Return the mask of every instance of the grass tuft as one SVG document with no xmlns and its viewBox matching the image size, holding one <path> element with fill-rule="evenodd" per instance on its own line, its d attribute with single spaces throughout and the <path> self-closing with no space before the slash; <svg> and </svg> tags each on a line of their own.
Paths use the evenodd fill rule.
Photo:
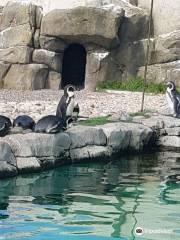
<svg viewBox="0 0 180 240">
<path fill-rule="evenodd" d="M 80 125 L 89 126 L 103 125 L 110 122 L 109 119 L 108 121 L 109 116 L 104 116 L 106 117 L 100 117 L 92 118 L 85 120 L 80 121 L 79 123 Z"/>
<path fill-rule="evenodd" d="M 105 90 L 109 89 L 113 90 L 130 91 L 138 92 L 142 92 L 143 88 L 143 79 L 139 78 L 135 78 L 125 82 L 114 82 L 116 81 L 108 82 L 104 82 L 99 84 L 97 88 L 97 90 L 102 91 L 100 90 Z M 158 84 L 154 83 L 147 83 L 146 90 L 147 93 L 152 93 L 156 94 L 163 93 L 166 91 L 166 86 L 162 83 Z"/>
</svg>

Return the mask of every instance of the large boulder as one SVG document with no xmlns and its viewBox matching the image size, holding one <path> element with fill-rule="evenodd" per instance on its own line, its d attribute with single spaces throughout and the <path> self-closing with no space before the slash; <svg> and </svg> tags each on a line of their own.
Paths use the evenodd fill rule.
<svg viewBox="0 0 180 240">
<path fill-rule="evenodd" d="M 26 4 L 19 3 L 15 1 L 9 1 L 5 6 L 3 9 L 2 14 L 1 30 L 5 29 L 6 28 L 22 25 L 29 23 L 32 27 L 35 27 L 36 23 L 36 6 L 30 3 L 24 3 Z"/>
<path fill-rule="evenodd" d="M 89 90 L 96 90 L 97 83 L 99 83 L 106 80 L 106 76 L 108 71 L 109 64 L 111 60 L 111 57 L 110 52 L 103 50 L 97 50 L 95 51 L 90 51 L 87 55 L 86 71 L 85 88 Z"/>
<path fill-rule="evenodd" d="M 11 135 L 5 137 L 5 141 L 10 144 L 13 152 L 16 157 L 20 157 L 23 158 L 28 157 L 36 157 L 40 159 L 42 158 L 51 157 L 57 157 L 64 156 L 66 149 L 67 151 L 70 147 L 71 141 L 68 135 L 69 134 L 64 133 L 54 134 L 46 134 L 30 133 L 25 135 L 21 134 Z"/>
<path fill-rule="evenodd" d="M 118 10 L 110 11 L 102 8 L 84 7 L 76 7 L 78 8 L 60 10 L 60 9 L 54 10 L 45 15 L 42 20 L 41 29 L 41 35 L 48 36 L 58 37 L 62 39 L 68 39 L 72 41 L 85 42 L 91 42 L 103 46 L 107 47 L 111 47 L 117 45 L 119 41 L 118 36 L 119 27 L 123 19 L 124 14 L 124 10 L 122 8 L 118 8 Z"/>
<path fill-rule="evenodd" d="M 128 123 L 118 122 L 120 123 L 111 123 L 97 127 L 102 129 L 106 135 L 107 137 L 107 145 L 113 148 L 113 150 L 118 151 L 116 152 L 122 151 L 126 151 L 130 149 L 134 151 L 141 151 L 146 147 L 147 147 L 151 140 L 153 136 L 153 131 L 148 127 L 144 126 L 140 124 Z"/>
<path fill-rule="evenodd" d="M 106 144 L 106 136 L 103 131 L 102 129 L 94 128 L 86 126 L 77 126 L 70 129 L 67 132 L 70 137 L 72 141 L 71 145 L 71 149 L 77 148 L 81 148 L 90 145 L 105 146 Z"/>
<path fill-rule="evenodd" d="M 25 46 L 32 46 L 33 44 L 33 34 L 34 30 L 29 23 L 25 24 L 12 27 L 7 28 L 0 32 L 0 48 L 6 48 L 13 47 L 18 45 Z"/>
<path fill-rule="evenodd" d="M 137 41 L 133 42 L 122 43 L 119 47 L 118 49 L 114 49 L 111 53 L 111 54 L 113 61 L 111 61 L 111 67 L 108 68 L 107 77 L 106 75 L 107 80 L 110 79 L 114 79 L 114 78 L 118 80 L 126 81 L 129 79 L 133 79 L 136 74 L 139 68 L 140 67 L 145 65 L 146 59 L 147 43 L 147 39 Z M 152 38 L 150 42 L 149 57 L 149 62 L 151 65 L 151 59 L 154 52 L 154 41 Z"/>
<path fill-rule="evenodd" d="M 161 35 L 156 38 L 155 39 L 155 46 L 154 53 L 152 57 L 152 63 L 163 63 L 170 62 L 178 60 L 180 60 L 180 30 L 179 30 L 166 34 Z"/>
<path fill-rule="evenodd" d="M 72 162 L 76 162 L 81 161 L 85 159 L 91 159 L 100 158 L 102 161 L 102 158 L 110 157 L 112 154 L 112 149 L 110 147 L 104 146 L 87 146 L 82 148 L 72 149 L 70 151 L 70 157 L 72 161 Z"/>
<path fill-rule="evenodd" d="M 61 84 L 61 74 L 54 71 L 50 71 L 48 77 L 46 84 L 46 88 L 48 89 L 57 90 L 60 88 Z"/>
<path fill-rule="evenodd" d="M 15 176 L 17 175 L 17 168 L 16 170 L 17 163 L 15 157 L 9 144 L 1 140 L 0 143 L 0 174 L 0 178 L 3 178 Z"/>
<path fill-rule="evenodd" d="M 162 83 L 168 80 L 172 80 L 173 81 L 175 82 L 177 86 L 180 86 L 180 81 L 179 83 L 180 75 L 180 60 L 172 62 L 159 64 L 150 65 L 148 66 L 147 75 L 147 81 L 150 82 L 158 83 Z M 143 66 L 144 67 L 140 67 L 137 74 L 138 76 L 143 78 L 144 74 L 144 71 L 145 67 Z M 169 78 L 170 76 L 170 79 Z"/>
<path fill-rule="evenodd" d="M 0 88 L 4 87 L 3 86 L 3 79 L 8 71 L 9 67 L 10 69 L 10 64 L 9 63 L 5 63 L 0 61 Z"/>
<path fill-rule="evenodd" d="M 58 52 L 63 53 L 63 52 L 68 45 L 66 42 L 61 39 L 60 39 L 57 37 L 53 37 L 40 35 L 39 38 L 40 47 L 43 49 L 46 49 L 50 51 Z"/>
<path fill-rule="evenodd" d="M 10 89 L 23 90 L 34 90 L 41 89 L 45 88 L 46 81 L 48 74 L 48 68 L 46 65 L 42 64 L 31 64 L 25 65 L 15 64 L 10 67 L 10 68 L 4 79 L 4 88 Z"/>
<path fill-rule="evenodd" d="M 4 61 L 10 63 L 30 63 L 32 54 L 32 48 L 24 46 L 15 46 L 17 47 L 12 47 L 4 49 L 0 49 L 0 61 Z"/>
<path fill-rule="evenodd" d="M 50 69 L 55 71 L 57 72 L 61 72 L 62 64 L 62 55 L 60 54 L 43 49 L 35 49 L 33 53 L 33 57 L 32 58 L 33 62 L 38 63 L 42 63 L 48 65 Z"/>
<path fill-rule="evenodd" d="M 121 6 L 125 11 L 125 15 L 124 19 L 120 28 L 119 35 L 120 41 L 127 42 L 131 42 L 147 38 L 148 32 L 148 27 L 149 17 L 146 12 L 142 9 L 134 6 L 130 4 L 126 1 L 120 1 L 114 0 L 113 2 L 119 6 Z"/>
</svg>

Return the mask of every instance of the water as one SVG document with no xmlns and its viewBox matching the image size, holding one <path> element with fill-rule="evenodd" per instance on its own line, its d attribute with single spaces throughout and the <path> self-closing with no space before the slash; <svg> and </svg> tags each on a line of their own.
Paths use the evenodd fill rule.
<svg viewBox="0 0 180 240">
<path fill-rule="evenodd" d="M 112 162 L 100 163 L 89 163 L 66 166 L 39 174 L 29 174 L 6 180 L 0 180 L 0 239 L 13 240 L 23 240 L 27 239 L 40 240 L 49 240 L 53 239 L 68 240 L 101 240 L 158 239 L 163 240 L 180 239 L 180 175 L 175 175 L 180 173 L 180 154 L 170 153 L 165 155 L 161 152 L 160 154 L 139 156 L 139 157 L 118 158 Z M 137 227 L 141 227 L 145 233 L 138 235 L 134 232 Z"/>
</svg>

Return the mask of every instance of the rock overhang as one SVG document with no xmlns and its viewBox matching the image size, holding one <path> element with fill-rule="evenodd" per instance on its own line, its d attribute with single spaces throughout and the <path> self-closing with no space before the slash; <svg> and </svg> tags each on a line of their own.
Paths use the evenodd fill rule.
<svg viewBox="0 0 180 240">
<path fill-rule="evenodd" d="M 110 11 L 106 9 L 101 8 L 87 7 L 77 7 L 70 9 L 59 9 L 53 10 L 44 16 L 42 20 L 41 27 L 41 35 L 44 36 L 58 37 L 58 38 L 71 41 L 71 42 L 90 43 L 96 44 L 108 48 L 116 46 L 119 44 L 119 40 L 118 36 L 119 28 L 123 20 L 125 12 L 123 8 L 120 8 L 116 11 Z"/>
</svg>

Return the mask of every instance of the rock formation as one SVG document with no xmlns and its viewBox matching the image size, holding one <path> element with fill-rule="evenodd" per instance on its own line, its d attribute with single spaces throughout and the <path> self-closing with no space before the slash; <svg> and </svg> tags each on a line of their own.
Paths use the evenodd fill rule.
<svg viewBox="0 0 180 240">
<path fill-rule="evenodd" d="M 149 1 L 123 0 L 103 0 L 99 1 L 91 0 L 46 1 L 36 0 L 29 0 L 5 1 L 1 0 L 0 19 L 0 87 L 4 88 L 22 90 L 33 90 L 45 88 L 57 89 L 63 86 L 63 82 L 67 82 L 71 83 L 72 78 L 80 79 L 77 85 L 93 91 L 99 82 L 110 81 L 126 81 L 137 76 L 143 76 L 147 43 L 147 27 L 149 19 L 148 12 Z M 169 76 L 178 84 L 178 80 L 180 76 L 179 66 L 180 54 L 180 33 L 179 28 L 176 23 L 174 27 L 169 28 L 170 33 L 163 34 L 157 21 L 155 22 L 151 40 L 148 75 L 148 81 L 159 82 L 163 82 Z M 70 52 L 67 58 L 67 63 L 63 65 L 63 61 L 67 50 L 71 45 L 75 51 Z M 154 12 L 155 16 L 155 21 L 157 18 L 157 8 L 161 6 L 156 3 Z M 84 51 L 86 55 L 85 60 L 82 55 Z M 82 69 L 86 69 L 84 74 Z M 157 1 L 161 4 L 160 0 Z"/>
</svg>

